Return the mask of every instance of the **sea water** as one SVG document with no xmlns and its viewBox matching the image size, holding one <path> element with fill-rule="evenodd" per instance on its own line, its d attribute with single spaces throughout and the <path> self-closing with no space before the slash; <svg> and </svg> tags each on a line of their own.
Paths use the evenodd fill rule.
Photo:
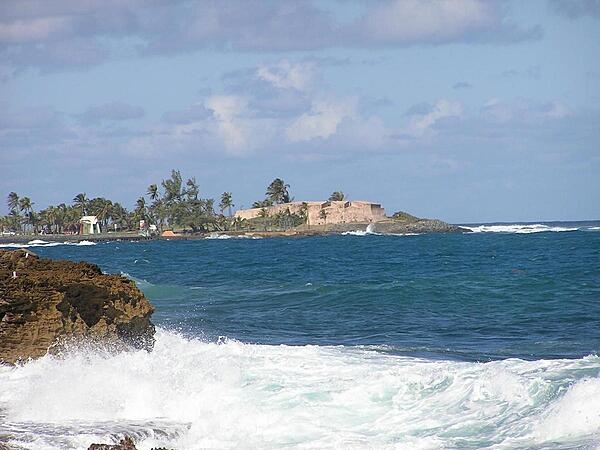
<svg viewBox="0 0 600 450">
<path fill-rule="evenodd" d="M 471 225 L 476 233 L 443 235 L 383 236 L 367 232 L 310 238 L 218 239 L 187 241 L 109 242 L 81 246 L 30 243 L 39 256 L 95 262 L 107 273 L 120 273 L 135 280 L 157 308 L 153 318 L 158 327 L 155 350 L 114 354 L 95 348 L 74 348 L 60 357 L 49 356 L 14 367 L 0 366 L 0 442 L 15 448 L 47 449 L 86 448 L 93 442 L 113 443 L 128 434 L 140 449 L 162 446 L 181 449 L 212 448 L 511 448 L 600 448 L 600 230 L 597 223 L 580 224 L 519 224 Z"/>
</svg>

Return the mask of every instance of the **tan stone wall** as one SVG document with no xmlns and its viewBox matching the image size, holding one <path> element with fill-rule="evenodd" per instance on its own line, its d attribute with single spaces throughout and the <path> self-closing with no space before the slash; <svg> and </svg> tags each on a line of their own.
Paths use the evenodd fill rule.
<svg viewBox="0 0 600 450">
<path fill-rule="evenodd" d="M 376 222 L 385 219 L 385 212 L 381 205 L 365 201 L 354 201 L 350 202 L 340 201 L 334 201 L 332 202 L 306 202 L 308 206 L 308 225 L 316 225 L 346 223 L 361 222 Z M 273 216 L 287 209 L 292 213 L 298 214 L 302 207 L 302 202 L 294 202 L 286 204 L 276 205 L 267 208 L 269 216 Z M 244 219 L 252 219 L 260 216 L 261 207 L 236 211 L 235 216 Z M 326 214 L 326 220 L 321 217 L 322 209 Z"/>
</svg>

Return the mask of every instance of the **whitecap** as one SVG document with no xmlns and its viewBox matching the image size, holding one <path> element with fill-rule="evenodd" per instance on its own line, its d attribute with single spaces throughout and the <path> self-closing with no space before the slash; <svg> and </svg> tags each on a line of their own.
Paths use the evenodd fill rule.
<svg viewBox="0 0 600 450">
<path fill-rule="evenodd" d="M 342 235 L 360 236 L 375 235 L 380 235 L 380 233 L 378 233 L 374 232 L 374 224 L 369 224 L 366 228 L 365 230 L 359 230 L 343 232 Z"/>
<path fill-rule="evenodd" d="M 205 237 L 205 239 L 230 239 L 233 237 L 229 235 L 225 235 L 217 233 L 211 233 L 210 235 Z"/>
<path fill-rule="evenodd" d="M 289 447 L 318 448 L 456 448 L 461 447 L 534 448 L 549 444 L 558 448 L 574 441 L 587 446 L 600 445 L 600 380 L 588 376 L 600 369 L 600 358 L 590 357 L 574 360 L 525 361 L 516 359 L 483 363 L 432 360 L 394 355 L 358 347 L 252 345 L 225 338 L 216 343 L 192 339 L 158 328 L 154 352 L 139 351 L 112 355 L 107 352 L 78 350 L 59 359 L 49 356 L 15 367 L 0 366 L 0 435 L 7 436 L 9 446 L 41 438 L 44 448 L 86 448 L 92 442 L 103 442 L 117 434 L 134 434 L 139 449 L 164 446 L 183 450 L 197 448 L 274 448 Z M 87 433 L 94 434 L 85 443 L 76 436 Z"/>
<path fill-rule="evenodd" d="M 82 240 L 75 244 L 75 245 L 82 246 L 93 246 L 98 244 L 95 242 L 90 241 L 86 240 Z"/>
<path fill-rule="evenodd" d="M 574 227 L 570 227 L 550 226 L 542 224 L 509 224 L 505 225 L 497 225 L 461 226 L 462 227 L 470 230 L 475 233 L 504 233 L 527 234 L 546 232 L 567 232 L 576 231 L 580 228 Z"/>
</svg>

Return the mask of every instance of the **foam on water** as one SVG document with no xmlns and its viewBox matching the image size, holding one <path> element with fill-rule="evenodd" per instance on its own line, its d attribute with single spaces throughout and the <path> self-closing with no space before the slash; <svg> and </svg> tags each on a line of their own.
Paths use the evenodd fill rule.
<svg viewBox="0 0 600 450">
<path fill-rule="evenodd" d="M 93 246 L 98 244 L 95 242 L 84 240 L 77 242 L 50 242 L 36 239 L 30 241 L 25 244 L 21 243 L 12 243 L 0 244 L 0 248 L 11 248 L 15 249 L 35 247 L 52 247 L 64 245 L 81 246 Z"/>
<path fill-rule="evenodd" d="M 205 237 L 205 239 L 231 239 L 232 237 L 232 236 L 220 234 L 218 233 L 211 233 L 211 234 Z"/>
<path fill-rule="evenodd" d="M 381 235 L 378 233 L 374 232 L 374 226 L 373 224 L 369 224 L 366 228 L 365 230 L 359 230 L 343 232 L 342 235 L 362 236 L 371 235 Z"/>
<path fill-rule="evenodd" d="M 489 233 L 506 233 L 527 234 L 545 232 L 567 232 L 580 230 L 576 227 L 572 227 L 550 226 L 542 224 L 511 224 L 509 225 L 491 225 L 469 226 L 463 226 L 461 227 L 469 229 L 473 232 L 478 233 L 484 232 Z"/>
<path fill-rule="evenodd" d="M 287 346 L 252 345 L 225 340 L 219 343 L 203 342 L 158 329 L 155 350 L 149 354 L 143 351 L 112 355 L 96 350 L 78 350 L 60 359 L 48 356 L 19 367 L 0 367 L 0 438 L 12 445 L 35 449 L 87 448 L 91 442 L 114 442 L 127 433 L 134 436 L 140 449 L 163 446 L 181 449 L 242 447 L 247 448 L 334 448 L 457 448 L 566 447 L 600 444 L 600 378 L 600 358 L 593 356 L 575 360 L 530 361 L 510 360 L 481 363 L 431 360 L 393 355 L 371 347 Z"/>
<path fill-rule="evenodd" d="M 96 245 L 96 242 L 94 242 L 86 240 L 82 240 L 75 244 L 75 245 L 82 246 L 92 246 Z"/>
</svg>

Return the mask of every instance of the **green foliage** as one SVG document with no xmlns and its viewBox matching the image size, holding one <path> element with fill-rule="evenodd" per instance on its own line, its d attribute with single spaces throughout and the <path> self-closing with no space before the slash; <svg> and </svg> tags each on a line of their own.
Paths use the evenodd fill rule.
<svg viewBox="0 0 600 450">
<path fill-rule="evenodd" d="M 9 212 L 12 212 L 18 209 L 19 203 L 19 197 L 17 193 L 15 192 L 10 192 L 8 196 L 7 197 L 7 204 L 9 208 Z"/>
<path fill-rule="evenodd" d="M 421 220 L 420 219 L 407 213 L 402 211 L 398 211 L 393 214 L 392 217 L 395 220 L 409 222 L 415 222 L 419 220 Z"/>
<path fill-rule="evenodd" d="M 85 193 L 79 193 L 74 197 L 72 201 L 74 206 L 78 207 L 80 209 L 82 217 L 83 216 L 85 216 L 87 212 L 87 207 L 89 202 Z"/>
<path fill-rule="evenodd" d="M 272 206 L 273 204 L 272 200 L 268 199 L 267 199 L 260 201 L 256 201 L 252 204 L 252 208 L 266 208 Z"/>
<path fill-rule="evenodd" d="M 231 210 L 231 209 L 234 205 L 232 200 L 232 196 L 231 192 L 224 192 L 221 196 L 221 200 L 219 206 L 219 208 L 222 214 L 225 209 L 228 209 L 230 217 L 232 215 Z"/>
<path fill-rule="evenodd" d="M 266 193 L 266 198 L 277 204 L 290 203 L 291 199 L 288 191 L 289 185 L 285 183 L 281 178 L 275 178 L 268 187 Z"/>
<path fill-rule="evenodd" d="M 328 200 L 331 201 L 344 201 L 345 199 L 345 194 L 341 191 L 334 191 L 330 196 Z"/>
<path fill-rule="evenodd" d="M 8 215 L 0 218 L 0 229 L 8 231 L 20 231 L 23 225 L 35 233 L 39 231 L 54 233 L 76 232 L 79 228 L 79 221 L 83 215 L 97 215 L 102 231 L 123 230 L 136 230 L 141 219 L 156 225 L 161 229 L 165 226 L 182 228 L 194 231 L 210 231 L 227 229 L 231 226 L 240 227 L 247 226 L 246 221 L 226 219 L 223 215 L 216 215 L 214 211 L 214 200 L 209 198 L 204 199 L 199 197 L 200 190 L 195 178 L 189 178 L 184 184 L 180 171 L 172 170 L 169 178 L 162 180 L 160 184 L 150 184 L 146 193 L 151 201 L 150 205 L 144 196 L 138 197 L 133 211 L 130 212 L 120 204 L 101 197 L 89 199 L 85 193 L 76 194 L 70 206 L 63 203 L 57 206 L 49 206 L 38 213 L 33 210 L 33 203 L 29 197 L 20 197 L 15 191 L 7 195 Z M 230 216 L 233 204 L 231 192 L 226 192 L 221 196 L 220 210 L 229 209 Z M 158 187 L 162 187 L 163 193 Z"/>
<path fill-rule="evenodd" d="M 291 213 L 289 208 L 284 209 L 286 210 L 280 211 L 274 215 L 274 221 L 278 228 L 283 229 L 288 229 L 296 227 L 305 223 L 307 218 L 301 214 L 297 213 Z"/>
</svg>

